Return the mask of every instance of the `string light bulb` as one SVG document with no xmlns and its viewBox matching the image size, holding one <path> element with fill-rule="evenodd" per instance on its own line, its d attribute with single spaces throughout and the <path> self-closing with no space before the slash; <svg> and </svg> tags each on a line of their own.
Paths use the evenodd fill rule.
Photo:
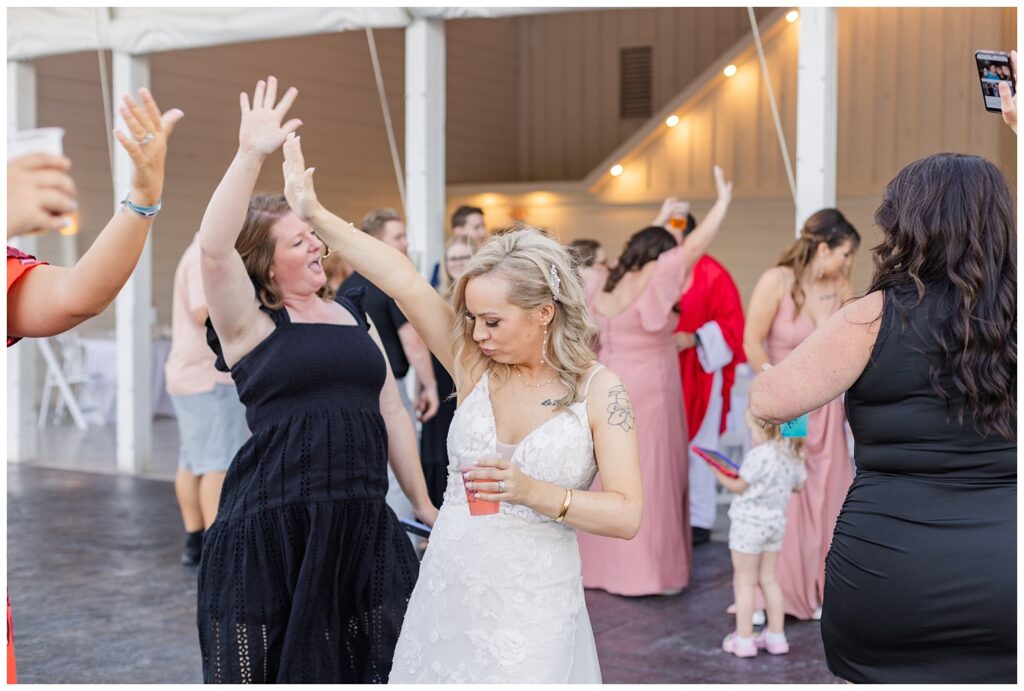
<svg viewBox="0 0 1024 691">
<path fill-rule="evenodd" d="M 677 126 L 680 120 L 678 116 L 673 114 L 669 116 L 666 120 L 666 125 L 671 128 Z"/>
<path fill-rule="evenodd" d="M 735 64 L 730 64 L 724 68 L 723 72 L 726 77 L 730 77 L 734 76 L 737 72 L 737 68 Z"/>
<path fill-rule="evenodd" d="M 609 172 L 613 177 L 617 177 L 623 173 L 624 167 L 620 164 L 616 164 L 611 167 Z"/>
<path fill-rule="evenodd" d="M 799 12 L 796 10 L 792 10 L 786 14 L 785 18 L 788 23 L 794 23 L 799 17 Z"/>
</svg>

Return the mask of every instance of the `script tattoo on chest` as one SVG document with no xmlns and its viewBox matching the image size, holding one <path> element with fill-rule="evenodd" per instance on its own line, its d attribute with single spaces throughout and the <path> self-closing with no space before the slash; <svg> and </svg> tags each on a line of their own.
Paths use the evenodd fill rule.
<svg viewBox="0 0 1024 691">
<path fill-rule="evenodd" d="M 609 389 L 609 396 L 612 400 L 609 404 L 607 408 L 609 415 L 608 421 L 610 425 L 616 426 L 620 426 L 624 431 L 629 432 L 635 427 L 635 419 L 631 402 L 623 385 L 618 385 Z"/>
<path fill-rule="evenodd" d="M 549 398 L 541 402 L 541 406 L 546 407 L 559 407 L 564 404 L 559 400 Z"/>
</svg>

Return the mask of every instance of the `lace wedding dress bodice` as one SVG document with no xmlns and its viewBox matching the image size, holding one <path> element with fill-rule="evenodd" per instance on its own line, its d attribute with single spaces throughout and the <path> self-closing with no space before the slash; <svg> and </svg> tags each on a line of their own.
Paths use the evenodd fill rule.
<svg viewBox="0 0 1024 691">
<path fill-rule="evenodd" d="M 601 679 L 593 636 L 584 600 L 576 530 L 523 506 L 502 503 L 498 513 L 488 516 L 470 516 L 459 467 L 460 458 L 497 457 L 496 427 L 489 395 L 489 378 L 486 372 L 456 412 L 448 434 L 449 474 L 443 505 L 431 536 L 396 649 L 390 683 L 484 683 L 599 683 Z M 532 431 L 515 449 L 511 459 L 526 475 L 572 489 L 588 489 L 597 471 L 585 402 L 577 402 Z"/>
</svg>

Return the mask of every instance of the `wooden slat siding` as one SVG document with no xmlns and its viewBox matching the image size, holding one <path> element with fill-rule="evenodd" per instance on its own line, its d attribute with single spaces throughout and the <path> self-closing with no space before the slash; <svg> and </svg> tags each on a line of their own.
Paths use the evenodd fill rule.
<svg viewBox="0 0 1024 691">
<path fill-rule="evenodd" d="M 521 100 L 520 63 L 521 50 L 517 18 L 498 20 L 470 19 L 449 21 L 446 25 L 447 136 L 446 177 L 449 182 L 456 183 L 482 179 L 519 180 L 520 133 L 519 129 Z"/>
<path fill-rule="evenodd" d="M 518 118 L 519 150 L 517 174 L 515 180 L 526 180 L 531 158 L 530 142 L 529 116 L 531 104 L 527 94 L 526 86 L 529 82 L 530 73 L 529 52 L 529 39 L 525 17 L 517 17 L 515 21 L 517 36 L 517 45 L 519 46 L 518 69 L 520 88 L 518 98 Z"/>
<path fill-rule="evenodd" d="M 618 54 L 621 47 L 648 45 L 653 46 L 654 111 L 658 109 L 681 90 L 724 50 L 750 30 L 745 8 L 657 8 L 630 10 L 614 9 L 528 16 L 524 20 L 532 39 L 543 31 L 544 40 L 529 40 L 528 77 L 524 81 L 525 98 L 532 103 L 539 98 L 551 98 L 565 102 L 574 91 L 566 89 L 550 91 L 548 83 L 568 84 L 568 61 L 560 58 L 561 54 L 588 54 L 592 50 L 601 57 L 589 64 L 602 65 L 583 74 L 587 117 L 593 120 L 590 127 L 580 130 L 579 123 L 566 120 L 569 109 L 556 110 L 554 116 L 541 107 L 529 107 L 531 121 L 528 128 L 537 144 L 531 147 L 525 178 L 534 180 L 577 179 L 585 175 L 644 122 L 632 120 L 621 121 L 618 117 Z M 582 148 L 574 137 L 581 134 L 587 137 Z M 761 17 L 773 8 L 757 8 L 756 14 Z M 544 30 L 555 26 L 559 28 L 555 34 Z M 723 13 L 728 15 L 724 20 L 717 17 Z M 676 28 L 666 32 L 665 26 Z"/>
</svg>

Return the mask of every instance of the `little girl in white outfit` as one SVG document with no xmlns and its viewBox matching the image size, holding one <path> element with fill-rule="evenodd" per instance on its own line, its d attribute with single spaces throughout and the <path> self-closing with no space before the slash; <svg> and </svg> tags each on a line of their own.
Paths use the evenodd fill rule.
<svg viewBox="0 0 1024 691">
<path fill-rule="evenodd" d="M 790 493 L 802 490 L 806 474 L 798 438 L 781 438 L 779 426 L 756 423 L 748 411 L 746 415 L 756 446 L 747 453 L 740 467 L 738 478 L 729 478 L 712 466 L 715 475 L 724 487 L 736 494 L 728 513 L 730 520 L 729 544 L 734 568 L 734 590 L 736 606 L 736 630 L 723 640 L 723 650 L 739 657 L 754 657 L 760 647 L 772 654 L 784 654 L 790 650 L 784 632 L 784 607 L 782 591 L 776 579 L 776 566 L 783 539 L 786 521 L 785 512 Z M 758 585 L 763 592 L 767 614 L 767 625 L 759 636 L 754 637 L 752 619 Z"/>
</svg>

